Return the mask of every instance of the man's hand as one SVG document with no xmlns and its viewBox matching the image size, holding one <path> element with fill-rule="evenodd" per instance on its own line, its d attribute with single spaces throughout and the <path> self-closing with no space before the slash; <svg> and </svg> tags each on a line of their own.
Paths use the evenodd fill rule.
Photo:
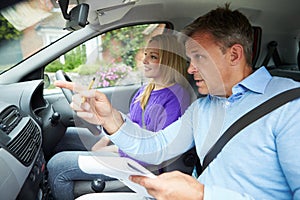
<svg viewBox="0 0 300 200">
<path fill-rule="evenodd" d="M 89 90 L 72 82 L 64 81 L 59 80 L 54 82 L 54 85 L 61 88 L 65 88 L 74 91 L 76 94 L 72 98 L 71 108 L 76 111 L 78 116 L 87 121 L 93 124 L 102 125 L 110 135 L 117 131 L 124 122 L 119 112 L 113 108 L 111 104 L 107 98 L 106 95 L 96 90 Z M 86 101 L 82 102 L 82 97 L 84 97 Z"/>
<path fill-rule="evenodd" d="M 173 171 L 175 172 L 170 172 L 164 173 L 160 175 L 155 178 L 150 178 L 142 176 L 131 176 L 130 179 L 134 182 L 139 184 L 143 186 L 147 189 L 148 193 L 154 197 L 158 200 L 203 200 L 204 186 L 191 176 L 185 174 L 178 171 Z"/>
</svg>

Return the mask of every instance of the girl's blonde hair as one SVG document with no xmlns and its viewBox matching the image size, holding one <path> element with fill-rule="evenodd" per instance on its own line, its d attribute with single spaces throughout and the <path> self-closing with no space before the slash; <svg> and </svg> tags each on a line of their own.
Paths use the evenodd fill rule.
<svg viewBox="0 0 300 200">
<path fill-rule="evenodd" d="M 155 41 L 158 43 L 159 60 L 160 68 L 161 73 L 163 78 L 163 82 L 166 86 L 174 83 L 178 83 L 184 87 L 187 87 L 187 61 L 185 57 L 185 49 L 183 43 L 179 42 L 177 36 L 172 34 L 161 34 L 155 36 L 150 39 L 148 43 Z M 143 92 L 136 98 L 135 102 L 141 101 L 140 102 L 141 107 L 144 111 L 146 106 L 149 99 L 151 93 L 155 87 L 155 82 L 150 82 L 145 88 Z"/>
</svg>

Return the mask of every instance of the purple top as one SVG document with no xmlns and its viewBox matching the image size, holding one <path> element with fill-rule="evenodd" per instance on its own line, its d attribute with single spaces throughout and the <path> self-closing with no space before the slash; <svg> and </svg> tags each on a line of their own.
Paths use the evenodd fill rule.
<svg viewBox="0 0 300 200">
<path fill-rule="evenodd" d="M 179 84 L 175 84 L 171 86 L 160 90 L 152 91 L 144 112 L 144 122 L 147 130 L 154 131 L 158 131 L 165 128 L 173 122 L 177 120 L 185 111 L 191 102 L 190 96 L 189 92 L 185 89 Z M 141 87 L 134 96 L 130 105 L 130 111 L 129 115 L 132 121 L 138 124 L 142 127 L 143 126 L 142 117 L 142 109 L 139 101 L 134 103 L 136 98 L 143 92 L 144 88 L 145 87 Z M 127 154 L 120 150 L 119 151 L 120 156 L 125 157 L 129 157 Z M 147 164 L 138 160 L 134 159 L 136 161 L 145 166 Z"/>
</svg>

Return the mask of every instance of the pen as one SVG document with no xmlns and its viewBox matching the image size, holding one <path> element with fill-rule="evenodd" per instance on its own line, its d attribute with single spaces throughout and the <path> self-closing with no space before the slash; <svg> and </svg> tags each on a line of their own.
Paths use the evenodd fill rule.
<svg viewBox="0 0 300 200">
<path fill-rule="evenodd" d="M 95 81 L 95 77 L 93 77 L 93 78 L 89 84 L 87 90 L 90 90 L 92 87 Z M 82 97 L 81 103 L 83 103 L 87 100 L 86 99 L 85 97 Z"/>
<path fill-rule="evenodd" d="M 136 171 L 142 173 L 140 174 L 144 174 L 146 173 L 141 170 L 132 165 L 133 164 L 127 163 L 128 166 L 132 169 Z"/>
</svg>

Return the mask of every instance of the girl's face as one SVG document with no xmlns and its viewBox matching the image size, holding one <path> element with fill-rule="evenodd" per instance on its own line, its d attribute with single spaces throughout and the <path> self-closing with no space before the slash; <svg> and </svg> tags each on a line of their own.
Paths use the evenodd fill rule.
<svg viewBox="0 0 300 200">
<path fill-rule="evenodd" d="M 143 62 L 144 66 L 144 74 L 147 78 L 151 78 L 155 81 L 156 81 L 160 80 L 161 76 L 159 60 L 159 53 L 158 46 L 158 42 L 154 40 L 155 41 L 150 41 L 145 49 L 144 54 L 144 58 Z"/>
</svg>

